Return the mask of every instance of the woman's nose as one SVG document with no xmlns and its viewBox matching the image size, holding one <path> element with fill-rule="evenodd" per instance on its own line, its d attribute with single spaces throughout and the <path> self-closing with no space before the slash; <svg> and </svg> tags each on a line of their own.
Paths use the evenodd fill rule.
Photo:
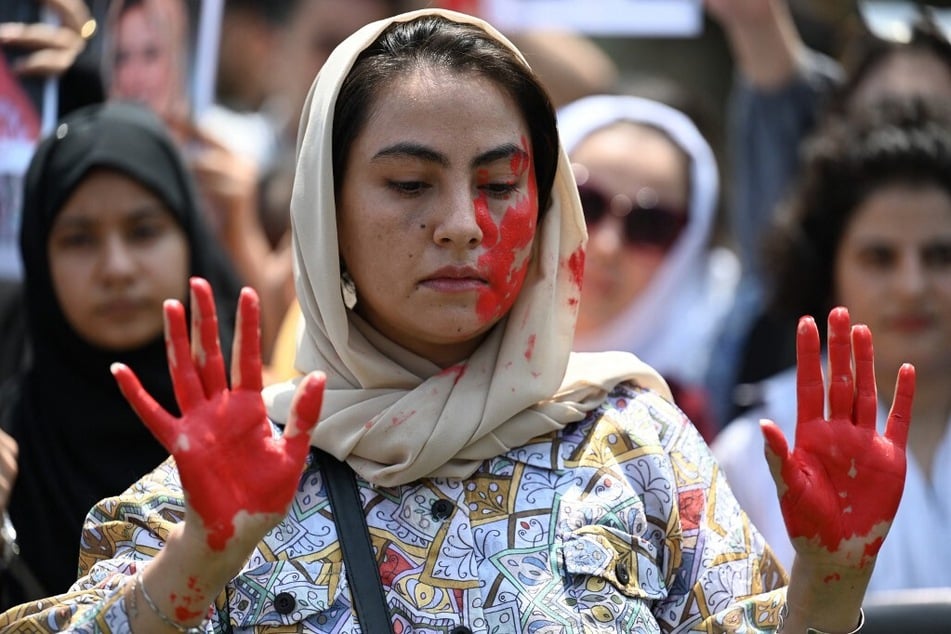
<svg viewBox="0 0 951 634">
<path fill-rule="evenodd" d="M 487 228 L 483 225 L 492 222 L 487 201 L 483 195 L 474 197 L 469 189 L 461 189 L 448 193 L 440 203 L 444 208 L 440 211 L 434 234 L 434 241 L 443 246 L 454 246 L 468 248 L 472 248 L 481 244 Z"/>
<path fill-rule="evenodd" d="M 621 220 L 612 216 L 606 216 L 595 223 L 587 225 L 588 237 L 587 253 L 589 257 L 611 257 L 617 255 L 624 247 L 622 232 Z"/>
<path fill-rule="evenodd" d="M 135 259 L 130 247 L 121 236 L 110 236 L 103 242 L 100 257 L 102 273 L 109 278 L 131 275 L 135 269 Z"/>
<path fill-rule="evenodd" d="M 926 289 L 927 283 L 927 274 L 926 266 L 917 253 L 908 253 L 901 256 L 898 268 L 896 272 L 896 291 L 905 295 L 917 295 L 921 293 Z"/>
</svg>

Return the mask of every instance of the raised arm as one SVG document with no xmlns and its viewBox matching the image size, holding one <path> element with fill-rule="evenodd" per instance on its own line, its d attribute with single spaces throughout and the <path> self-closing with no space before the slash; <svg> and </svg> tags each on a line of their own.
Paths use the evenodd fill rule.
<svg viewBox="0 0 951 634">
<path fill-rule="evenodd" d="M 906 363 L 900 369 L 892 405 L 884 435 L 876 431 L 877 394 L 874 375 L 872 337 L 866 325 L 851 326 L 847 309 L 837 308 L 830 312 L 828 349 L 829 363 L 828 418 L 825 414 L 826 396 L 821 369 L 819 335 L 813 318 L 803 317 L 797 331 L 797 391 L 798 407 L 794 449 L 790 451 L 784 435 L 772 421 L 762 421 L 767 457 L 776 486 L 786 526 L 796 552 L 787 593 L 787 614 L 784 632 L 804 632 L 808 626 L 831 632 L 850 632 L 858 625 L 860 609 L 877 554 L 889 530 L 902 496 L 906 469 L 905 449 L 915 385 L 914 367 Z"/>
<path fill-rule="evenodd" d="M 87 41 L 96 31 L 96 22 L 92 18 L 88 8 L 83 0 L 33 0 L 38 4 L 44 5 L 52 9 L 59 18 L 59 25 L 38 22 L 30 24 L 12 22 L 0 24 L 0 49 L 8 47 L 30 52 L 16 62 L 14 69 L 18 74 L 26 76 L 59 76 L 68 70 L 85 47 Z"/>
<path fill-rule="evenodd" d="M 123 393 L 153 434 L 175 457 L 186 499 L 185 521 L 177 526 L 156 558 L 125 591 L 133 631 L 174 631 L 158 614 L 182 626 L 200 624 L 213 600 L 242 566 L 262 537 L 284 517 L 296 490 L 309 445 L 309 435 L 320 413 L 325 376 L 312 372 L 300 383 L 283 436 L 273 437 L 261 396 L 261 370 L 258 298 L 250 288 L 242 289 L 231 372 L 232 388 L 227 384 L 211 288 L 204 279 L 191 280 L 192 335 L 190 344 L 183 305 L 176 301 L 165 302 L 166 340 L 170 370 L 181 417 L 171 416 L 146 393 L 131 369 L 118 363 L 112 370 Z"/>
<path fill-rule="evenodd" d="M 789 9 L 786 0 L 705 0 L 706 9 L 719 22 L 725 33 L 738 69 L 749 82 L 759 88 L 767 90 L 784 86 L 792 80 L 797 71 L 797 61 L 804 46 Z"/>
</svg>

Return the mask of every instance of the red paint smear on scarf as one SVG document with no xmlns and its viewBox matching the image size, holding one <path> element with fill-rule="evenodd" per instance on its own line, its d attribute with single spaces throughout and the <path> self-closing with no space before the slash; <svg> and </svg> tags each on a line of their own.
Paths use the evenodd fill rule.
<svg viewBox="0 0 951 634">
<path fill-rule="evenodd" d="M 524 353 L 526 360 L 530 361 L 532 357 L 536 341 L 536 335 L 533 334 L 528 338 L 527 347 Z"/>
<path fill-rule="evenodd" d="M 411 412 L 401 414 L 400 416 L 396 416 L 392 417 L 391 421 L 391 425 L 394 427 L 401 425 L 411 418 L 412 416 L 416 414 L 416 410 L 409 411 Z"/>
<path fill-rule="evenodd" d="M 526 277 L 530 259 L 523 255 L 534 239 L 538 215 L 538 199 L 534 168 L 530 153 L 526 151 L 512 156 L 511 167 L 514 176 L 520 176 L 528 171 L 527 186 L 529 191 L 506 210 L 499 224 L 495 223 L 490 213 L 486 193 L 482 193 L 473 201 L 478 224 L 483 233 L 483 241 L 486 251 L 478 260 L 478 267 L 487 273 L 489 287 L 479 292 L 476 309 L 480 319 L 489 322 L 507 313 L 517 298 Z M 515 260 L 522 255 L 525 260 L 520 263 Z M 526 140 L 522 139 L 523 148 L 528 147 Z"/>
<path fill-rule="evenodd" d="M 568 266 L 572 274 L 571 278 L 573 283 L 580 289 L 581 288 L 584 274 L 585 264 L 585 253 L 583 247 L 579 247 L 569 258 L 568 262 Z M 578 300 L 574 300 L 576 304 Z"/>
<path fill-rule="evenodd" d="M 466 371 L 466 366 L 462 364 L 458 364 L 446 368 L 440 372 L 440 376 L 445 376 L 454 375 L 453 385 L 455 386 L 465 373 Z"/>
</svg>

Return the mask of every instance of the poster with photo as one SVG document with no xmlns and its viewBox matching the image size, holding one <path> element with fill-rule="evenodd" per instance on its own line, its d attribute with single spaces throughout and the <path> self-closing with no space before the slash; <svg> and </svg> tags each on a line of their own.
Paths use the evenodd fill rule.
<svg viewBox="0 0 951 634">
<path fill-rule="evenodd" d="M 146 104 L 167 121 L 195 120 L 213 102 L 220 26 L 223 0 L 112 0 L 105 20 L 102 51 L 102 72 L 108 98 L 137 101 Z"/>
<path fill-rule="evenodd" d="M 702 0 L 467 0 L 442 0 L 441 6 L 482 17 L 503 31 L 515 31 L 529 29 L 568 29 L 593 36 L 648 37 L 691 37 L 701 34 L 703 26 Z"/>
<path fill-rule="evenodd" d="M 22 199 L 22 180 L 36 143 L 41 135 L 52 129 L 56 118 L 56 82 L 41 78 L 23 78 L 15 72 L 16 62 L 28 52 L 7 47 L 0 50 L 0 279 L 19 279 L 22 274 L 18 243 L 19 222 Z M 29 23 L 51 19 L 36 0 L 1 0 L 0 5 L 0 23 L 14 22 Z"/>
<path fill-rule="evenodd" d="M 219 36 L 223 0 L 85 0 L 99 27 L 99 32 L 88 44 L 98 58 L 108 98 L 120 98 L 143 102 L 167 119 L 195 120 L 213 101 Z M 29 52 L 8 47 L 0 50 L 0 279 L 18 279 L 22 275 L 18 239 L 22 201 L 22 179 L 38 139 L 54 129 L 58 112 L 57 82 L 55 78 L 22 78 L 15 73 L 16 60 Z M 0 22 L 34 23 L 41 21 L 55 23 L 56 15 L 44 7 L 42 0 L 0 0 Z"/>
</svg>

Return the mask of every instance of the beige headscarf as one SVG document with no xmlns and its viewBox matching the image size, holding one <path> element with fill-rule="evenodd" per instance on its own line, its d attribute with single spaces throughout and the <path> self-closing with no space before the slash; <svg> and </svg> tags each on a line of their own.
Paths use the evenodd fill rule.
<svg viewBox="0 0 951 634">
<path fill-rule="evenodd" d="M 439 14 L 455 21 L 474 24 L 515 51 L 511 43 L 487 23 L 467 15 L 441 10 L 419 10 L 367 25 L 340 44 L 325 63 L 309 93 L 299 133 L 297 170 L 291 206 L 296 289 L 303 317 L 295 366 L 301 371 L 321 370 L 328 375 L 321 420 L 312 434 L 312 444 L 349 463 L 366 481 L 383 486 L 396 486 L 427 476 L 467 477 L 485 460 L 579 419 L 600 404 L 612 387 L 626 379 L 670 396 L 666 385 L 657 373 L 628 353 L 570 354 L 577 312 L 586 233 L 574 179 L 565 152 L 560 152 L 551 205 L 539 226 L 534 253 L 521 294 L 507 317 L 498 324 L 468 360 L 446 370 L 392 343 L 344 305 L 341 290 L 331 150 L 334 105 L 340 87 L 357 56 L 393 21 L 408 21 L 425 14 Z M 279 423 L 285 422 L 297 380 L 269 387 L 264 393 L 269 415 Z"/>
</svg>

